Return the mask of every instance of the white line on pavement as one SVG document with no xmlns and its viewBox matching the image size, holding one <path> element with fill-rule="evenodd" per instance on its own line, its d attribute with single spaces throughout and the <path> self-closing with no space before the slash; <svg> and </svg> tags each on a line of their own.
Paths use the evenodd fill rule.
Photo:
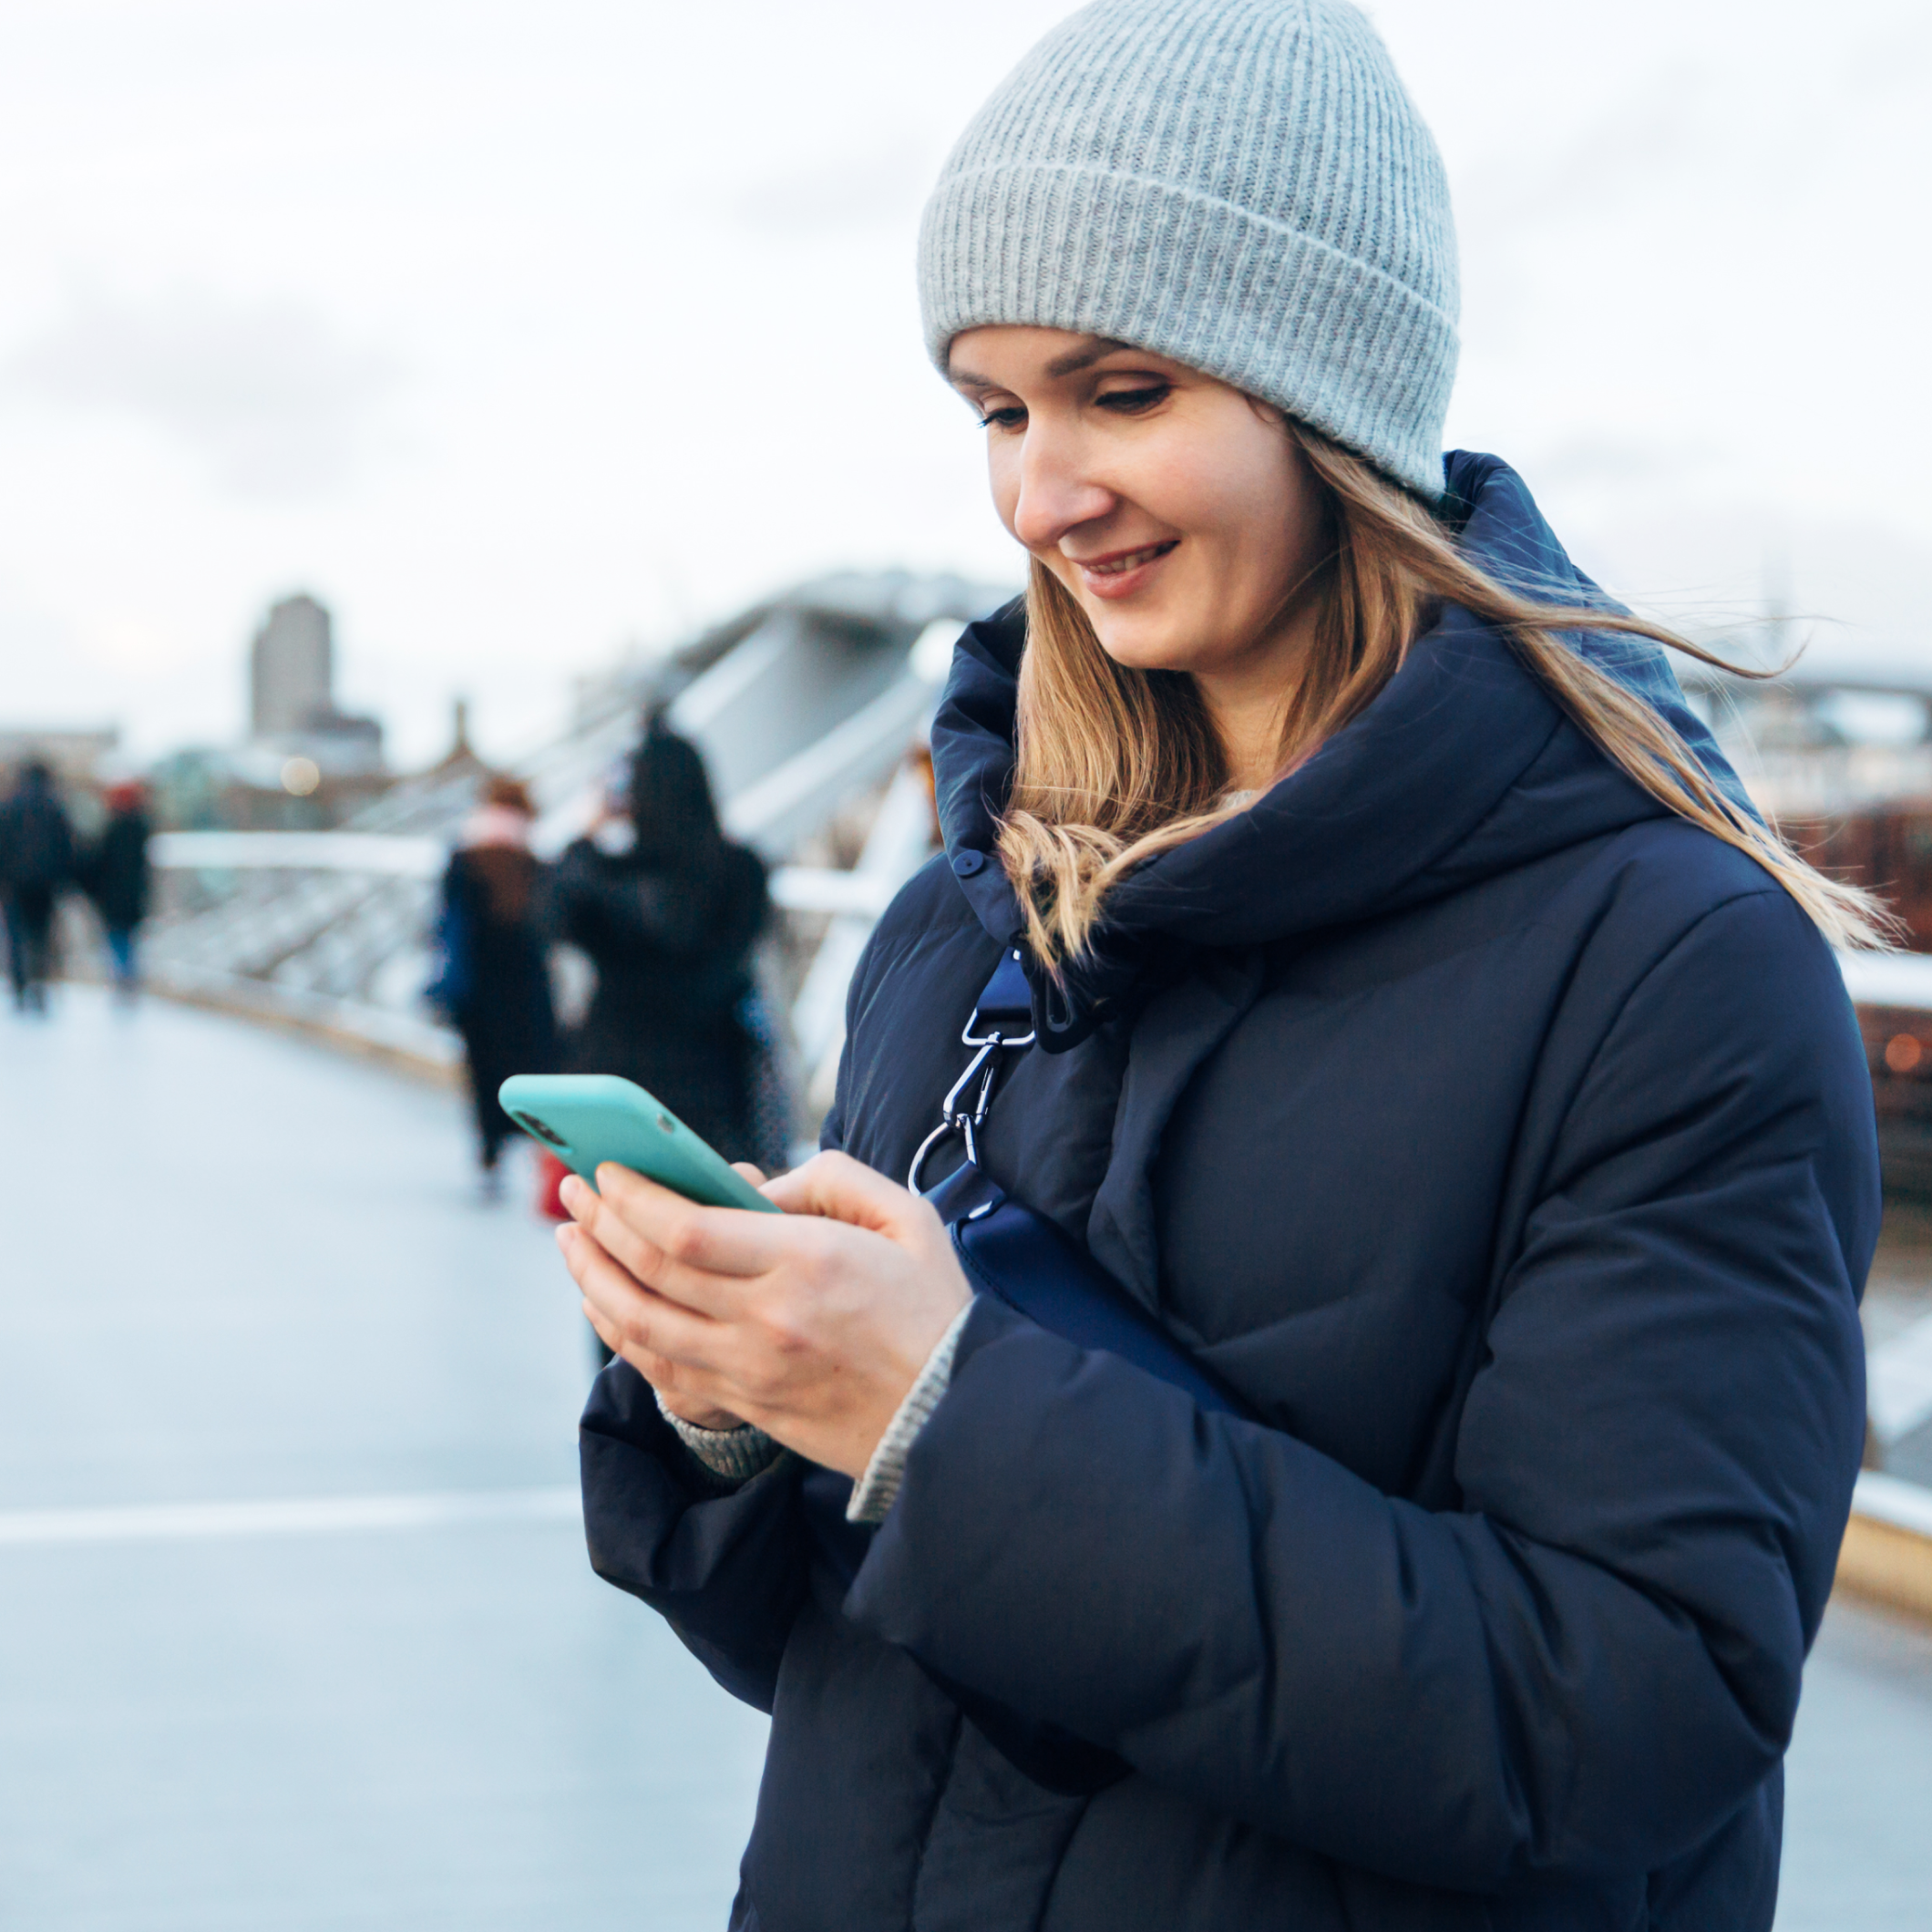
<svg viewBox="0 0 1932 1932">
<path fill-rule="evenodd" d="M 324 1534 L 527 1521 L 579 1520 L 580 1494 L 573 1486 L 508 1490 L 135 1506 L 0 1512 L 0 1547 Z"/>
</svg>

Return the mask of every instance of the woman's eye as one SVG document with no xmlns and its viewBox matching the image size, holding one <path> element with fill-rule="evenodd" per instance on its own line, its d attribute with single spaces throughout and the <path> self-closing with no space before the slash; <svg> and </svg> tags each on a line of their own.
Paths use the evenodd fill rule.
<svg viewBox="0 0 1932 1932">
<path fill-rule="evenodd" d="M 1026 420 L 1026 412 L 1023 407 L 1013 406 L 991 409 L 981 412 L 980 419 L 981 428 L 1012 430 L 1023 427 Z"/>
<path fill-rule="evenodd" d="M 1156 406 L 1172 393 L 1172 384 L 1156 383 L 1136 388 L 1106 392 L 1097 398 L 1098 406 L 1116 413 L 1129 415 L 1143 413 Z"/>
</svg>

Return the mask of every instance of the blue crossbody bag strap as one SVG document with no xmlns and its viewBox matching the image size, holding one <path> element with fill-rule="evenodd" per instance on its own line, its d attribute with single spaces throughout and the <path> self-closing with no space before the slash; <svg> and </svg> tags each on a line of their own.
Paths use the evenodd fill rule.
<svg viewBox="0 0 1932 1932">
<path fill-rule="evenodd" d="M 1183 1391 L 1206 1411 L 1252 1417 L 1253 1412 L 1217 1377 L 1181 1348 L 1154 1317 L 1054 1223 L 1007 1195 L 978 1163 L 978 1132 L 990 1108 L 1002 1062 L 1031 1046 L 1034 1038 L 1030 991 L 1018 949 L 1006 950 L 961 1035 L 975 1055 L 942 1105 L 942 1119 L 915 1156 L 908 1184 L 933 1205 L 945 1221 L 970 1281 L 1050 1331 L 1085 1349 L 1110 1352 Z M 922 1170 L 933 1151 L 954 1135 L 962 1141 L 966 1158 L 945 1178 L 921 1190 Z"/>
</svg>

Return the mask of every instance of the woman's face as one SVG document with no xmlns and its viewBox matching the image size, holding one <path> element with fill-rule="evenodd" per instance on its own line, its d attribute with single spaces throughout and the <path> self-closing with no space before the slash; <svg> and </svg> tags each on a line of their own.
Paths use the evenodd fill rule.
<svg viewBox="0 0 1932 1932">
<path fill-rule="evenodd" d="M 1214 378 L 1113 340 L 1044 328 L 1004 325 L 966 331 L 952 342 L 948 373 L 987 426 L 992 491 L 1004 526 L 1078 601 L 1107 653 L 1129 667 L 1191 672 L 1208 691 L 1287 683 L 1302 641 L 1300 590 L 1325 559 L 1326 542 L 1319 487 L 1277 412 Z"/>
</svg>

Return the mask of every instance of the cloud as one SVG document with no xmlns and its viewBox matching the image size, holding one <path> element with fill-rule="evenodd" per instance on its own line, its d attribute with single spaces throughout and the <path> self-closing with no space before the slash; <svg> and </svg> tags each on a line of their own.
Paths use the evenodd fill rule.
<svg viewBox="0 0 1932 1932">
<path fill-rule="evenodd" d="M 13 393 L 57 407 L 116 414 L 145 423 L 179 441 L 206 463 L 219 486 L 237 495 L 282 500 L 334 494 L 352 478 L 402 370 L 387 354 L 344 339 L 320 311 L 293 301 L 234 302 L 190 289 L 143 303 L 87 288 L 75 293 L 66 314 L 6 361 L 0 380 Z"/>
<path fill-rule="evenodd" d="M 1576 128 L 1567 139 L 1537 154 L 1520 149 L 1491 157 L 1472 170 L 1460 192 L 1479 210 L 1485 240 L 1539 245 L 1549 225 L 1572 230 L 1580 219 L 1624 211 L 1664 188 L 1680 188 L 1712 144 L 1711 101 L 1717 86 L 1712 69 L 1681 61 L 1648 74 Z"/>
<path fill-rule="evenodd" d="M 924 143 L 906 134 L 864 153 L 847 153 L 746 184 L 725 200 L 726 211 L 744 225 L 766 232 L 785 234 L 863 228 L 903 219 L 919 209 L 938 167 Z"/>
</svg>

